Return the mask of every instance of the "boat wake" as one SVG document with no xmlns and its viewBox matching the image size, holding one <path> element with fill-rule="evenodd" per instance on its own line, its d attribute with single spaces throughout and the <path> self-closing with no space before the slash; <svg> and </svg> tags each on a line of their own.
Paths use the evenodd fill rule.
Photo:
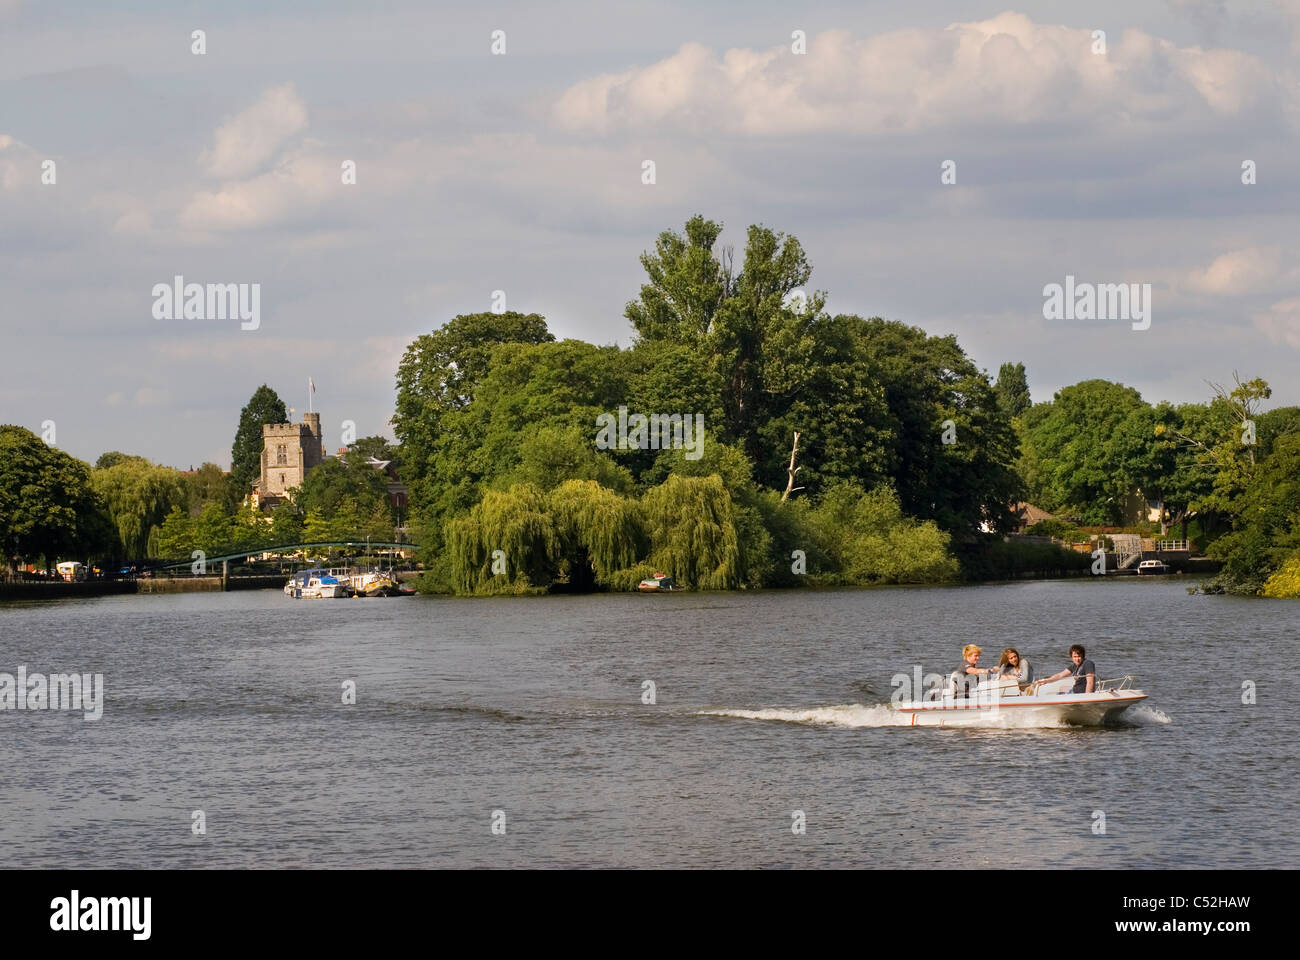
<svg viewBox="0 0 1300 960">
<path fill-rule="evenodd" d="M 1159 709 L 1140 702 L 1124 713 L 1124 720 L 1133 725 L 1153 725 L 1168 724 L 1172 722 L 1172 718 Z"/>
<path fill-rule="evenodd" d="M 912 725 L 912 718 L 886 704 L 867 705 L 857 704 L 797 709 L 724 710 L 700 710 L 697 715 L 755 720 L 776 721 L 853 728 L 870 728 Z M 1019 729 L 1052 727 L 1071 728 L 1069 723 L 1046 723 L 1040 718 L 1033 718 L 1006 711 L 1000 714 L 968 719 L 964 726 L 988 728 Z M 1171 718 L 1161 710 L 1142 704 L 1137 704 L 1125 712 L 1117 726 L 1142 726 L 1168 724 L 1172 722 Z"/>
<path fill-rule="evenodd" d="M 849 727 L 907 726 L 911 719 L 885 704 L 871 705 L 849 704 L 803 709 L 723 710 L 701 710 L 698 715 L 758 720 L 768 720 Z"/>
</svg>

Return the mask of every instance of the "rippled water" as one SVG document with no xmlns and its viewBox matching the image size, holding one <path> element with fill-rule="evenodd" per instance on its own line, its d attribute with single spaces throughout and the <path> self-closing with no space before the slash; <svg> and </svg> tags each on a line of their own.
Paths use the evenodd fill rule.
<svg viewBox="0 0 1300 960">
<path fill-rule="evenodd" d="M 99 722 L 54 712 L 0 712 L 0 847 L 11 867 L 865 866 L 1292 867 L 1300 850 L 1296 716 L 1284 680 L 1300 624 L 1300 603 L 1188 596 L 1181 582 L 1132 579 L 946 588 L 485 600 L 436 599 L 293 601 L 276 592 L 142 596 L 0 605 L 0 670 L 102 672 L 106 703 Z M 1044 674 L 1065 667 L 1068 643 L 1084 642 L 1102 677 L 1136 674 L 1151 699 L 1117 729 L 942 729 L 893 726 L 887 707 L 893 674 L 951 670 L 970 640 L 992 653 L 1013 644 Z M 342 704 L 343 681 L 356 681 L 357 704 Z M 1257 683 L 1257 704 L 1241 703 L 1245 680 Z M 196 809 L 206 816 L 206 836 L 190 831 Z M 657 704 L 642 703 L 645 680 L 654 681 Z M 493 811 L 504 813 L 505 835 L 492 834 Z M 794 811 L 803 811 L 806 833 L 793 833 Z"/>
</svg>

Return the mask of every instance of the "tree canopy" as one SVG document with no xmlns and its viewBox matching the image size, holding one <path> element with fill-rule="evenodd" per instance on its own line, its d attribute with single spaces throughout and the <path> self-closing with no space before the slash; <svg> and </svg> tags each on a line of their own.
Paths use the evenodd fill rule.
<svg viewBox="0 0 1300 960">
<path fill-rule="evenodd" d="M 231 487 L 238 492 L 240 498 L 249 492 L 252 483 L 260 477 L 263 446 L 262 427 L 267 424 L 288 423 L 288 412 L 284 403 L 275 391 L 263 383 L 254 393 L 241 412 L 231 452 L 232 458 Z"/>
</svg>

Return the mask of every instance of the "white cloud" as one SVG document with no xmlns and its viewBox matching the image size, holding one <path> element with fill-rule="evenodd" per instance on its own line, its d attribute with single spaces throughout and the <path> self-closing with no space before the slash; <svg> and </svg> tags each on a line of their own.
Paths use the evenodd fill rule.
<svg viewBox="0 0 1300 960">
<path fill-rule="evenodd" d="M 1193 271 L 1188 278 L 1188 285 L 1197 292 L 1220 295 L 1236 295 L 1250 293 L 1265 285 L 1279 275 L 1281 264 L 1281 247 L 1275 246 L 1250 247 L 1229 252 L 1218 257 L 1204 270 Z"/>
<path fill-rule="evenodd" d="M 22 186 L 30 186 L 40 182 L 40 159 L 31 148 L 11 136 L 0 134 L 0 190 L 16 190 Z"/>
<path fill-rule="evenodd" d="M 279 222 L 293 215 L 311 211 L 338 189 L 347 189 L 341 185 L 339 167 L 310 146 L 281 158 L 274 169 L 250 179 L 225 183 L 218 190 L 197 192 L 180 212 L 179 220 L 184 227 L 202 230 L 229 230 L 253 228 Z"/>
<path fill-rule="evenodd" d="M 213 147 L 202 154 L 201 162 L 209 175 L 222 179 L 241 178 L 254 173 L 280 149 L 286 140 L 307 126 L 307 109 L 290 82 L 267 90 L 255 104 L 228 120 L 215 131 Z"/>
<path fill-rule="evenodd" d="M 858 39 L 839 29 L 810 38 L 806 55 L 793 55 L 787 45 L 762 50 L 729 49 L 720 58 L 700 44 L 687 43 L 673 56 L 646 67 L 589 78 L 570 87 L 554 105 L 554 120 L 565 129 L 598 133 L 660 124 L 705 133 L 785 135 L 817 131 L 859 133 L 910 131 L 976 121 L 1017 124 L 1105 119 L 1127 123 L 1137 119 L 1166 122 L 1185 114 L 1232 115 L 1273 100 L 1275 76 L 1260 60 L 1238 51 L 1183 48 L 1133 29 L 1110 37 L 1107 55 L 1093 54 L 1091 30 L 1037 24 L 1021 13 L 1005 12 L 987 21 L 953 24 L 944 29 L 905 29 Z"/>
<path fill-rule="evenodd" d="M 1276 343 L 1283 343 L 1300 350 L 1300 298 L 1294 298 L 1275 303 L 1267 313 L 1260 313 L 1253 316 L 1254 326 L 1267 336 L 1270 341 Z"/>
</svg>

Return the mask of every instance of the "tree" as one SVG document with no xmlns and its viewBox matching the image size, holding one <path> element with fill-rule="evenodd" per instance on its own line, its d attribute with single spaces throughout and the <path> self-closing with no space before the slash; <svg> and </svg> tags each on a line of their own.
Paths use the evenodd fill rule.
<svg viewBox="0 0 1300 960">
<path fill-rule="evenodd" d="M 1224 569 L 1214 582 L 1230 592 L 1253 595 L 1261 591 L 1269 577 L 1300 552 L 1300 433 L 1289 433 L 1276 439 L 1272 453 L 1261 462 L 1234 503 L 1233 529 L 1212 544 L 1206 554 L 1224 561 Z"/>
<path fill-rule="evenodd" d="M 994 387 L 999 406 L 1010 418 L 1020 417 L 1032 406 L 1024 364 L 1007 362 L 1002 364 Z"/>
<path fill-rule="evenodd" d="M 226 553 L 235 540 L 233 518 L 224 505 L 218 502 L 210 502 L 203 507 L 193 526 L 193 542 L 190 550 L 202 550 L 207 556 L 218 556 Z"/>
<path fill-rule="evenodd" d="M 88 465 L 47 444 L 35 434 L 19 426 L 0 425 L 0 548 L 4 548 L 11 576 L 15 572 L 17 559 L 43 557 L 52 562 L 60 556 L 75 555 L 87 558 L 112 555 L 117 550 L 116 538 L 103 504 L 92 487 Z"/>
<path fill-rule="evenodd" d="M 276 392 L 264 383 L 257 389 L 241 412 L 237 430 L 232 447 L 232 460 L 231 481 L 232 489 L 238 492 L 239 499 L 250 492 L 251 486 L 261 475 L 261 461 L 263 450 L 262 427 L 267 424 L 275 424 L 289 422 L 287 408 Z"/>
<path fill-rule="evenodd" d="M 334 531 L 331 521 L 324 516 L 323 511 L 317 508 L 306 511 L 302 538 L 305 543 L 322 543 L 335 540 Z"/>
<path fill-rule="evenodd" d="M 750 587 L 759 587 L 765 584 L 775 569 L 788 566 L 788 550 L 780 556 L 773 555 L 773 540 L 765 522 L 765 516 L 770 516 L 773 510 L 764 496 L 765 492 L 755 481 L 753 464 L 738 446 L 715 442 L 707 442 L 699 459 L 689 460 L 678 450 L 661 451 L 652 470 L 642 476 L 643 483 L 661 484 L 672 476 L 698 478 L 719 477 L 731 501 L 729 515 L 736 537 L 738 582 Z"/>
<path fill-rule="evenodd" d="M 106 469 L 133 458 L 128 455 L 118 451 L 103 452 L 94 465 L 95 469 Z"/>
<path fill-rule="evenodd" d="M 468 513 L 448 521 L 445 535 L 446 549 L 455 588 L 461 593 L 524 593 L 544 590 L 555 578 L 557 570 L 557 536 L 544 494 L 535 487 L 519 484 L 506 491 L 488 491 Z"/>
<path fill-rule="evenodd" d="M 610 455 L 599 450 L 594 446 L 591 428 L 579 426 L 562 427 L 547 425 L 528 430 L 518 444 L 519 462 L 505 474 L 504 485 L 527 483 L 547 491 L 570 480 L 589 480 L 624 495 L 632 494 L 634 485 L 630 472 Z"/>
<path fill-rule="evenodd" d="M 949 551 L 949 537 L 932 521 L 920 522 L 904 516 L 898 498 L 890 487 L 882 485 L 867 493 L 851 484 L 838 484 L 831 488 L 813 513 L 812 522 L 830 557 L 836 581 L 847 584 L 936 582 L 955 578 L 959 570 Z"/>
<path fill-rule="evenodd" d="M 329 458 L 309 472 L 297 497 L 302 511 L 309 512 L 317 509 L 326 520 L 335 518 L 349 501 L 352 505 L 349 523 L 357 525 L 356 513 L 368 517 L 378 505 L 388 505 L 388 477 L 383 471 L 372 466 L 359 456 L 354 455 L 346 458 Z"/>
<path fill-rule="evenodd" d="M 182 475 L 187 489 L 187 508 L 191 516 L 197 516 L 206 503 L 212 501 L 230 502 L 229 492 L 233 486 L 230 477 L 216 464 L 206 461 L 194 473 Z M 242 500 L 244 490 L 237 499 Z"/>
<path fill-rule="evenodd" d="M 271 517 L 271 537 L 272 545 L 296 544 L 304 541 L 303 512 L 300 505 L 290 499 L 281 502 L 273 511 Z"/>
<path fill-rule="evenodd" d="M 507 312 L 502 314 L 486 313 L 459 315 L 434 332 L 420 336 L 407 348 L 399 365 L 397 377 L 397 404 L 392 423 L 398 439 L 409 455 L 413 481 L 418 483 L 428 477 L 431 467 L 429 460 L 436 451 L 442 432 L 441 419 L 450 412 L 463 409 L 471 403 L 479 384 L 489 372 L 493 348 L 504 343 L 543 343 L 554 341 L 541 315 Z"/>
<path fill-rule="evenodd" d="M 554 341 L 541 315 L 510 312 L 459 315 L 434 332 L 420 336 L 406 349 L 396 374 L 397 400 L 392 425 L 403 452 L 403 476 L 410 488 L 414 510 L 413 523 L 425 544 L 425 556 L 432 562 L 440 550 L 444 521 L 477 500 L 477 486 L 470 477 L 440 475 L 438 457 L 443 448 L 457 437 L 444 426 L 444 418 L 471 405 L 479 386 L 490 371 L 494 349 L 504 343 L 538 344 Z"/>
<path fill-rule="evenodd" d="M 383 436 L 375 435 L 355 440 L 348 448 L 348 455 L 359 459 L 363 462 L 369 458 L 387 462 L 395 468 L 400 467 L 400 448 L 392 444 Z"/>
<path fill-rule="evenodd" d="M 809 281 L 812 269 L 797 239 L 758 225 L 749 227 L 742 271 L 733 279 L 730 264 L 718 259 L 712 250 L 723 225 L 697 216 L 687 222 L 684 236 L 667 231 L 659 236 L 655 253 L 641 256 L 649 281 L 642 287 L 640 299 L 628 304 L 625 313 L 642 341 L 671 343 L 703 350 L 712 375 L 720 385 L 724 425 L 718 436 L 742 442 L 752 459 L 762 460 L 756 429 L 769 403 L 780 403 L 798 390 L 811 370 L 809 359 L 816 342 L 809 328 L 818 321 L 825 299 L 824 293 L 789 297 Z"/>
<path fill-rule="evenodd" d="M 651 545 L 649 560 L 651 566 L 670 575 L 689 588 L 718 590 L 734 588 L 739 580 L 741 559 L 738 538 L 732 519 L 731 500 L 718 475 L 705 477 L 687 477 L 672 475 L 662 484 L 649 490 L 642 500 L 645 522 Z"/>
<path fill-rule="evenodd" d="M 1137 488 L 1146 489 L 1161 472 L 1150 454 L 1156 442 L 1155 421 L 1137 390 L 1104 380 L 1089 380 L 1061 389 L 1048 404 L 1035 405 L 1028 416 L 1027 442 L 1038 471 L 1038 487 L 1035 492 L 1039 505 L 1049 510 L 1077 510 L 1087 522 L 1101 524 L 1121 522 L 1124 500 Z"/>
<path fill-rule="evenodd" d="M 124 457 L 105 469 L 94 469 L 91 474 L 92 485 L 105 505 L 117 529 L 125 560 L 141 560 L 147 557 L 150 538 L 173 508 L 187 503 L 187 492 L 180 474 L 171 468 L 160 466 L 138 457 Z"/>
<path fill-rule="evenodd" d="M 635 501 L 623 497 L 593 480 L 572 479 L 565 482 L 550 492 L 547 498 L 547 510 L 552 519 L 560 577 L 567 578 L 573 588 L 589 589 L 596 584 L 608 584 L 615 572 L 633 566 L 641 555 L 645 544 L 645 536 L 640 519 L 640 510 Z"/>
<path fill-rule="evenodd" d="M 158 556 L 163 559 L 177 560 L 189 557 L 194 548 L 194 519 L 178 505 L 174 505 L 161 524 L 157 540 Z"/>
<path fill-rule="evenodd" d="M 730 249 L 717 256 L 713 250 L 722 225 L 697 216 L 688 221 L 683 234 L 661 233 L 654 252 L 641 256 L 648 280 L 625 313 L 638 332 L 632 363 L 641 378 L 633 383 L 633 394 L 646 397 L 651 409 L 704 412 L 713 439 L 738 444 L 754 463 L 759 483 L 783 486 L 791 436 L 798 430 L 803 438 L 803 483 L 810 491 L 835 478 L 881 478 L 887 424 L 884 397 L 860 351 L 861 319 L 825 316 L 825 293 L 803 291 L 813 271 L 797 239 L 758 225 L 749 227 L 742 269 L 734 276 Z M 666 398 L 686 400 L 684 407 L 656 405 Z M 696 386 L 694 395 L 677 385 L 688 381 Z"/>
<path fill-rule="evenodd" d="M 936 521 L 941 529 L 966 534 L 977 530 L 984 521 L 999 530 L 1010 521 L 1009 505 L 1022 495 L 1022 485 L 1012 466 L 1017 454 L 1017 437 L 1009 418 L 999 405 L 992 385 L 951 336 L 936 337 L 900 323 L 876 318 L 855 321 L 860 352 L 870 365 L 871 377 L 884 388 L 890 428 L 880 433 L 886 445 L 885 476 L 864 473 L 851 478 L 871 488 L 888 478 L 894 485 L 903 510 L 911 515 Z"/>
</svg>

